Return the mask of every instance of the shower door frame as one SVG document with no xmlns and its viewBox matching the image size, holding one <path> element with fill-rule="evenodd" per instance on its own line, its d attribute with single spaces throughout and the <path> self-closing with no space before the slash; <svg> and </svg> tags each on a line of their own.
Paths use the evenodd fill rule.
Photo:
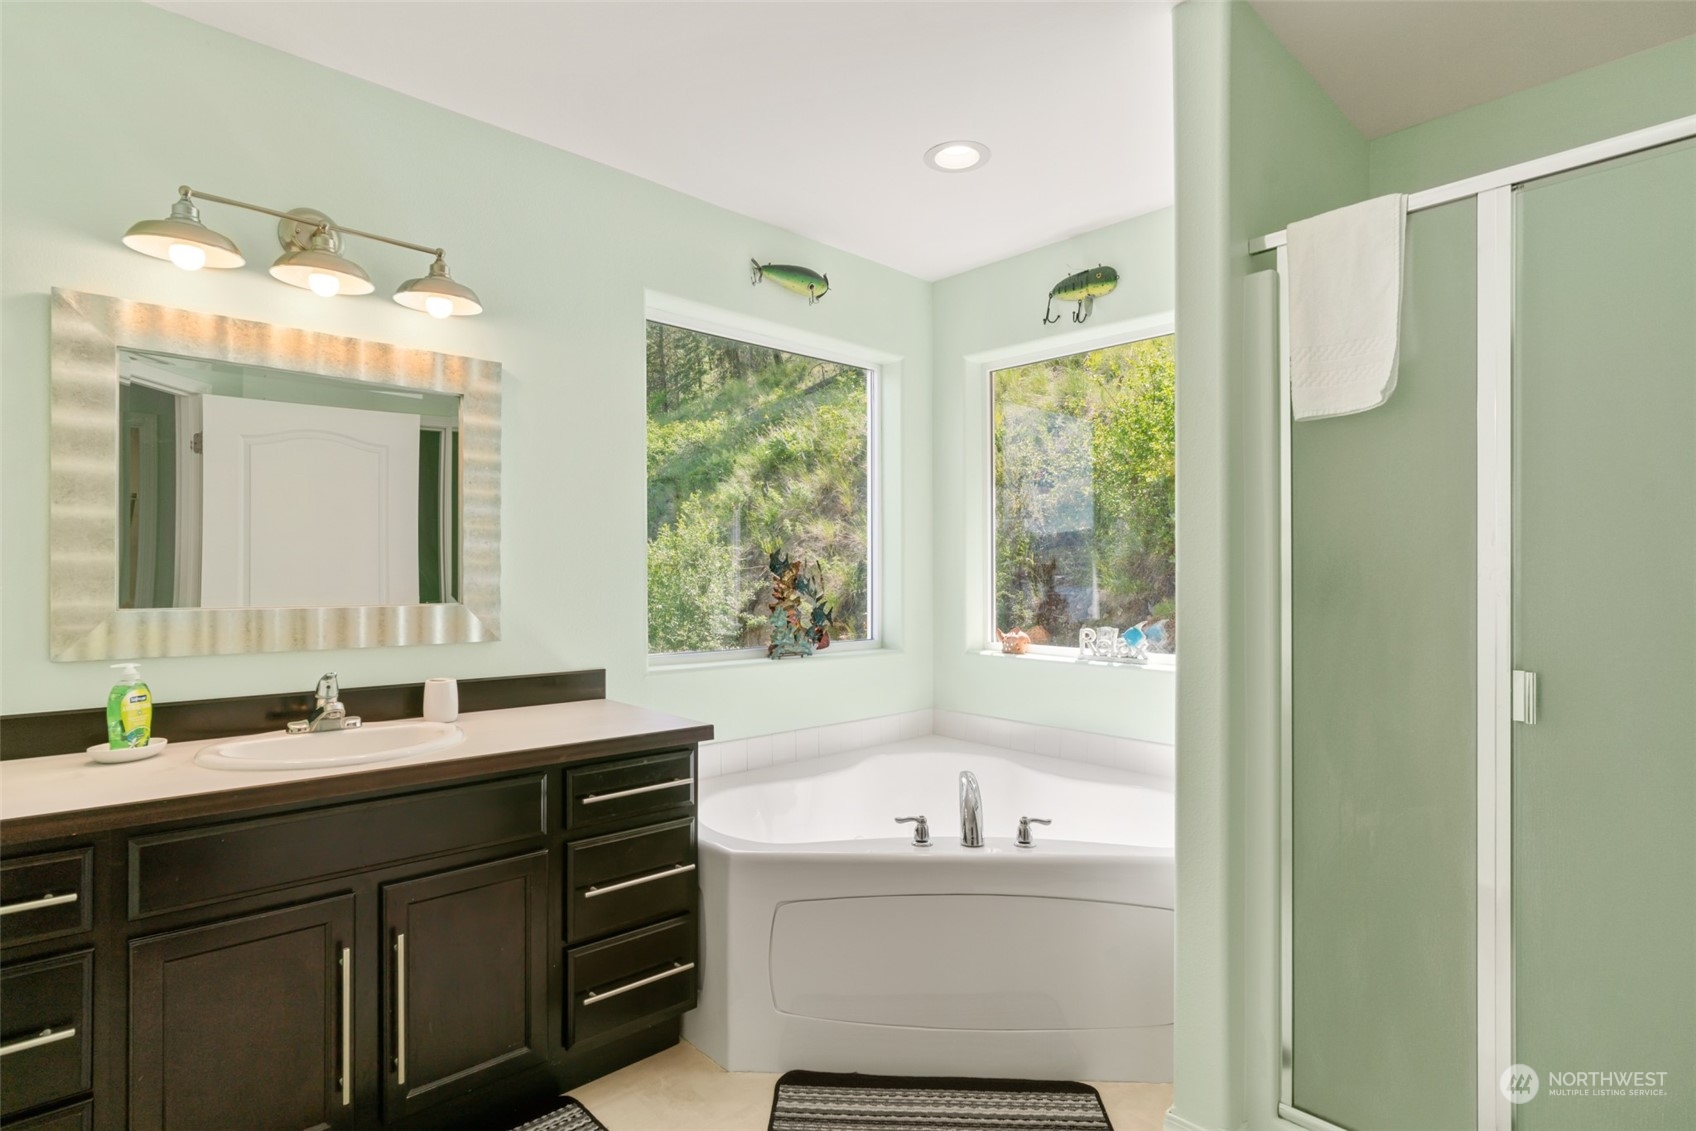
<svg viewBox="0 0 1696 1131">
<path fill-rule="evenodd" d="M 1514 193 L 1519 187 L 1551 176 L 1696 138 L 1696 114 L 1408 195 L 1408 214 L 1471 198 L 1476 200 L 1477 387 L 1476 912 L 1476 1131 L 1513 1131 L 1513 1107 L 1497 1087 L 1499 1077 L 1513 1063 L 1512 806 L 1512 710 Z M 1279 1049 L 1278 1123 L 1306 1131 L 1351 1131 L 1293 1106 L 1293 1017 L 1292 788 L 1293 784 L 1291 407 L 1286 233 L 1281 231 L 1249 241 L 1249 255 L 1275 252 L 1278 286 L 1280 670 L 1279 801 Z"/>
</svg>

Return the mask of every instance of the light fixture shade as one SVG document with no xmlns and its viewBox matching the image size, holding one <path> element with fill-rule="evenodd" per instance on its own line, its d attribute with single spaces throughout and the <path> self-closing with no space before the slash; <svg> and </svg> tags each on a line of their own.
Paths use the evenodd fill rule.
<svg viewBox="0 0 1696 1131">
<path fill-rule="evenodd" d="M 245 261 L 234 242 L 227 237 L 206 227 L 200 222 L 198 210 L 190 199 L 183 197 L 174 203 L 168 218 L 140 221 L 129 228 L 121 241 L 131 249 L 159 259 L 172 260 L 171 250 L 174 245 L 198 249 L 205 255 L 203 266 L 218 269 L 229 269 L 243 266 Z"/>
<path fill-rule="evenodd" d="M 321 229 L 312 236 L 310 248 L 287 252 L 271 266 L 270 275 L 287 284 L 321 293 L 312 281 L 314 276 L 333 278 L 338 286 L 327 294 L 360 295 L 372 293 L 376 288 L 363 268 L 332 250 L 334 241 L 326 230 Z"/>
<path fill-rule="evenodd" d="M 411 309 L 427 312 L 438 317 L 477 315 L 483 310 L 479 297 L 472 289 L 452 279 L 444 260 L 439 257 L 432 264 L 427 276 L 406 281 L 398 288 L 393 297 L 396 302 Z"/>
</svg>

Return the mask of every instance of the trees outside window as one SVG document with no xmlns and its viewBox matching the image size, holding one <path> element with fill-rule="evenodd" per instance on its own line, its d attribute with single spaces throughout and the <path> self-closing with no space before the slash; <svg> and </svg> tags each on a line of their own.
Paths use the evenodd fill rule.
<svg viewBox="0 0 1696 1131">
<path fill-rule="evenodd" d="M 1083 625 L 1159 625 L 1163 639 L 1152 650 L 1176 650 L 1174 510 L 1175 373 L 1173 338 L 1168 335 L 992 372 L 993 419 L 994 577 L 996 628 L 1024 628 L 1036 643 L 1073 647 Z"/>
<path fill-rule="evenodd" d="M 863 368 L 650 320 L 647 325 L 648 616 L 650 654 L 763 648 L 768 640 L 769 561 L 774 550 L 818 567 L 825 595 L 836 607 L 834 641 L 871 638 L 869 406 L 873 373 Z"/>
</svg>

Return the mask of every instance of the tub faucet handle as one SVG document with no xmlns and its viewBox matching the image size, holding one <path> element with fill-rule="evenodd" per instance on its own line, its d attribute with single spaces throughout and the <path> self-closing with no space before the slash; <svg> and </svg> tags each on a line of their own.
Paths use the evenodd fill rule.
<svg viewBox="0 0 1696 1131">
<path fill-rule="evenodd" d="M 912 845 L 926 848 L 932 844 L 927 817 L 922 815 L 895 818 L 896 823 L 914 823 L 915 827 Z"/>
<path fill-rule="evenodd" d="M 1051 825 L 1053 820 L 1049 819 L 1021 816 L 1016 839 L 1016 847 L 1032 847 L 1034 843 L 1030 828 L 1031 824 Z"/>
</svg>

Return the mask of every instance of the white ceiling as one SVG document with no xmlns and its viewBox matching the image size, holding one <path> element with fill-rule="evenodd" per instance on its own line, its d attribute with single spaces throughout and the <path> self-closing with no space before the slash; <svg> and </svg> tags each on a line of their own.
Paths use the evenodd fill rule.
<svg viewBox="0 0 1696 1131">
<path fill-rule="evenodd" d="M 1250 0 L 1276 36 L 1366 137 L 1373 138 L 1537 85 L 1672 40 L 1696 34 L 1696 3 L 1685 0 L 1354 0 Z"/>
<path fill-rule="evenodd" d="M 926 279 L 939 278 L 1168 205 L 1174 196 L 1170 3 L 715 3 L 311 2 L 307 0 L 161 0 L 160 7 L 586 157 Z M 920 163 L 928 146 L 957 137 L 983 141 L 993 153 L 989 163 L 967 174 L 939 174 Z"/>
</svg>

